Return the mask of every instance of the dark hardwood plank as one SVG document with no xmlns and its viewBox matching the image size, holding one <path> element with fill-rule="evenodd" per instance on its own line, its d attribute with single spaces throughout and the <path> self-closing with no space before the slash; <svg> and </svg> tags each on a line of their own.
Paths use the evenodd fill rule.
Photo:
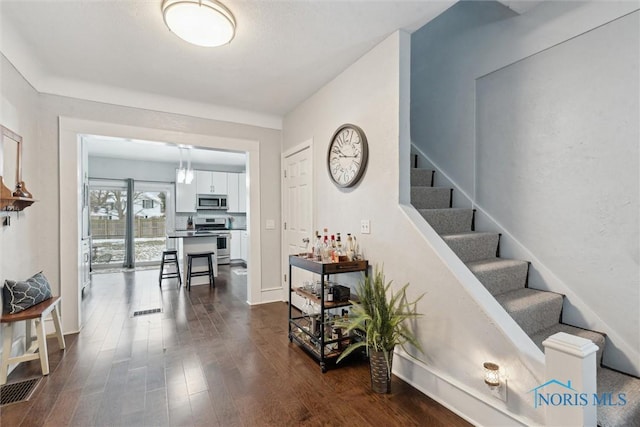
<svg viewBox="0 0 640 427">
<path fill-rule="evenodd" d="M 251 307 L 246 304 L 246 276 L 232 274 L 229 267 L 222 266 L 214 289 L 204 286 L 194 286 L 190 292 L 178 287 L 174 280 L 165 280 L 161 289 L 157 286 L 157 270 L 93 275 L 91 286 L 86 289 L 83 304 L 84 325 L 81 334 L 66 336 L 67 350 L 59 351 L 55 338 L 49 340 L 50 375 L 44 378 L 30 401 L 9 405 L 0 409 L 0 424 L 10 426 L 145 426 L 264 426 L 363 426 L 394 425 L 469 426 L 466 422 L 394 376 L 391 395 L 379 395 L 370 391 L 368 363 L 354 362 L 322 374 L 318 364 L 287 338 L 287 304 L 275 303 Z M 21 363 L 9 378 L 9 382 L 40 375 L 39 361 Z M 132 317 L 133 310 L 162 307 L 162 313 Z"/>
</svg>

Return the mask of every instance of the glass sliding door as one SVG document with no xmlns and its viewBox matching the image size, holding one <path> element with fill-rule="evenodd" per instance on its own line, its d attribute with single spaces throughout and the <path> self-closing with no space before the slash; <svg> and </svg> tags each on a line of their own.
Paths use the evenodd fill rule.
<svg viewBox="0 0 640 427">
<path fill-rule="evenodd" d="M 172 207 L 172 189 L 170 184 L 128 180 L 90 180 L 89 188 L 90 200 L 90 230 L 92 238 L 92 268 L 132 268 L 136 266 L 157 265 L 160 261 L 162 252 L 166 247 L 166 227 L 173 227 L 174 216 Z"/>
<path fill-rule="evenodd" d="M 126 219 L 127 201 L 127 183 L 123 180 L 90 180 L 89 187 L 89 216 L 91 239 L 91 260 L 92 268 L 117 267 L 123 267 L 126 256 L 126 243 L 127 223 Z"/>
<path fill-rule="evenodd" d="M 136 266 L 155 265 L 160 263 L 162 253 L 166 247 L 166 234 L 167 226 L 173 223 L 173 210 L 169 208 L 171 199 L 171 186 L 167 184 L 139 181 L 135 181 L 133 203 L 134 228 L 133 233 L 134 252 L 135 256 L 134 261 Z"/>
</svg>

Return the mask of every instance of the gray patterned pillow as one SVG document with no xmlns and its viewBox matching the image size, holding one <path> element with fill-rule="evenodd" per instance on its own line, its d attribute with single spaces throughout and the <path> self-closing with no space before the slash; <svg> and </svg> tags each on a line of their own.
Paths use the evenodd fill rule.
<svg viewBox="0 0 640 427">
<path fill-rule="evenodd" d="M 3 310 L 5 314 L 14 314 L 29 308 L 39 303 L 52 297 L 51 287 L 45 276 L 40 272 L 30 278 L 24 281 L 5 280 L 3 291 Z"/>
</svg>

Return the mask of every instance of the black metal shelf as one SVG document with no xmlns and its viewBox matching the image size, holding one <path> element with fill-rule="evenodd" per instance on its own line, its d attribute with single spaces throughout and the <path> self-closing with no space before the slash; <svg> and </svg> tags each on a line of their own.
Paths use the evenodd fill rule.
<svg viewBox="0 0 640 427">
<path fill-rule="evenodd" d="M 356 300 L 356 296 L 352 294 L 349 301 L 332 302 L 326 301 L 323 292 L 318 296 L 304 289 L 292 286 L 292 267 L 300 268 L 320 275 L 320 288 L 324 289 L 325 279 L 328 275 L 355 272 L 363 272 L 368 275 L 368 261 L 366 260 L 325 263 L 309 259 L 305 256 L 291 255 L 289 259 L 289 318 L 288 325 L 289 341 L 294 341 L 318 361 L 323 373 L 327 371 L 327 361 L 337 359 L 350 339 L 349 337 L 342 337 L 335 339 L 326 339 L 325 328 L 333 324 L 332 320 L 325 322 L 325 311 L 336 308 L 349 306 Z M 319 338 L 309 331 L 310 321 L 306 316 L 292 317 L 291 293 L 296 293 L 301 296 L 309 299 L 320 306 Z M 339 348 L 326 348 L 337 343 Z"/>
</svg>

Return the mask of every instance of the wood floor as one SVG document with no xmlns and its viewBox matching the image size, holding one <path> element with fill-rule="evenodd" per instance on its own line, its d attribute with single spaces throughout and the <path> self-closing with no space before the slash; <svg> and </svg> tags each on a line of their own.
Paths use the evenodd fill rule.
<svg viewBox="0 0 640 427">
<path fill-rule="evenodd" d="M 246 303 L 246 276 L 234 273 L 235 268 L 222 267 L 214 290 L 204 286 L 193 286 L 190 293 L 177 288 L 176 280 L 164 280 L 161 292 L 158 287 L 156 270 L 125 273 L 96 274 L 86 293 L 83 305 L 84 326 L 80 334 L 66 336 L 67 350 L 59 352 L 56 340 L 48 340 L 51 374 L 42 380 L 30 401 L 3 406 L 0 410 L 0 425 L 5 426 L 267 426 L 468 426 L 465 421 L 397 378 L 393 377 L 392 394 L 380 395 L 371 392 L 367 363 L 356 363 L 322 374 L 317 363 L 287 338 L 287 308 L 283 302 L 250 307 Z M 21 364 L 9 377 L 9 382 L 40 375 L 38 360 Z M 132 317 L 132 311 L 162 307 L 162 313 Z"/>
</svg>

